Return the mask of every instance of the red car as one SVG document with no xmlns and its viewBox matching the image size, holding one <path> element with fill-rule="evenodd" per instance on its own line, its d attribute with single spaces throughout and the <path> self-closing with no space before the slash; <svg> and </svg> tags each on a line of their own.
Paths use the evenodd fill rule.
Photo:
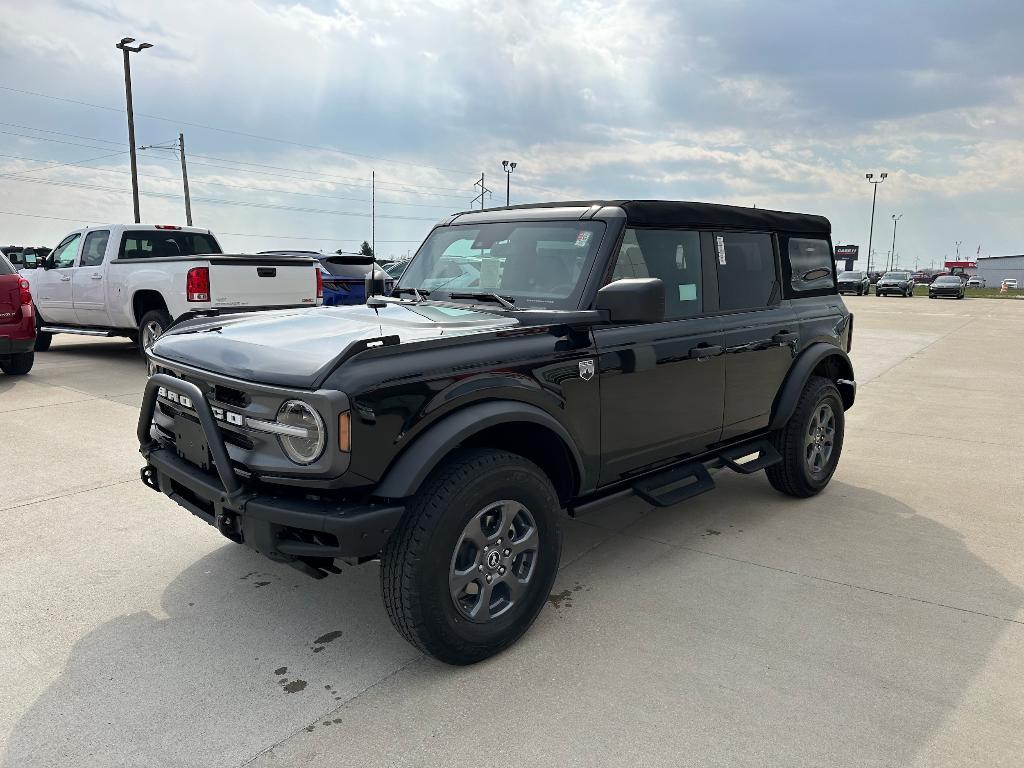
<svg viewBox="0 0 1024 768">
<path fill-rule="evenodd" d="M 33 366 L 36 331 L 34 310 L 28 281 L 21 276 L 6 257 L 0 252 L 0 370 L 9 375 L 22 375 L 28 373 Z"/>
</svg>

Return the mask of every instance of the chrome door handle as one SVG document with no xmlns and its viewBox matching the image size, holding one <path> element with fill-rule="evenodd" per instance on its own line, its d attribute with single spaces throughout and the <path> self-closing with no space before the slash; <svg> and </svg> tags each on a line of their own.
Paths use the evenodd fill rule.
<svg viewBox="0 0 1024 768">
<path fill-rule="evenodd" d="M 71 277 L 69 276 L 61 276 L 60 279 L 63 282 L 67 282 L 71 281 Z"/>
<path fill-rule="evenodd" d="M 103 276 L 100 274 L 94 274 L 92 275 L 91 275 L 90 279 L 97 280 L 102 280 Z"/>
</svg>

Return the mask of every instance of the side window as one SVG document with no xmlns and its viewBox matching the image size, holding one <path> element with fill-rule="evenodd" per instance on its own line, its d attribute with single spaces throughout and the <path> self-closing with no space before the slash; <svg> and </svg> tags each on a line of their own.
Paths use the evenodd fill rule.
<svg viewBox="0 0 1024 768">
<path fill-rule="evenodd" d="M 613 269 L 611 280 L 634 278 L 660 278 L 665 285 L 666 305 L 665 317 L 670 320 L 694 316 L 702 312 L 700 236 L 697 232 L 678 230 L 644 229 L 627 229 Z"/>
<path fill-rule="evenodd" d="M 81 240 L 81 234 L 75 234 L 63 240 L 52 253 L 53 262 L 55 268 L 66 268 L 74 266 L 78 252 L 78 248 Z"/>
<path fill-rule="evenodd" d="M 98 266 L 102 264 L 109 237 L 109 232 L 104 230 L 87 233 L 84 243 L 80 265 L 84 267 Z"/>
<path fill-rule="evenodd" d="M 714 234 L 719 288 L 719 305 L 722 310 L 752 309 L 768 306 L 778 298 L 777 279 L 773 245 L 770 234 L 726 232 Z"/>
<path fill-rule="evenodd" d="M 791 275 L 790 282 L 793 290 L 802 292 L 834 289 L 835 285 L 832 254 L 828 241 L 821 239 L 791 237 L 788 241 L 788 257 Z"/>
</svg>

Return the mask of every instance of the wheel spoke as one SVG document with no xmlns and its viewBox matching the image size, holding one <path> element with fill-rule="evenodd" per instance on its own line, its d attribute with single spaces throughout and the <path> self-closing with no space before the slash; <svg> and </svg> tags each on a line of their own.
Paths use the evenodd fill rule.
<svg viewBox="0 0 1024 768">
<path fill-rule="evenodd" d="M 504 540 L 509 537 L 509 532 L 516 517 L 523 508 L 522 505 L 512 501 L 507 501 L 501 505 L 501 522 L 496 534 L 492 538 L 501 538 Z"/>
<path fill-rule="evenodd" d="M 449 581 L 451 594 L 453 598 L 457 600 L 462 597 L 466 589 L 471 583 L 478 578 L 479 573 L 476 564 L 464 571 L 454 571 L 450 576 Z"/>
<path fill-rule="evenodd" d="M 490 606 L 493 584 L 480 580 L 480 591 L 477 602 L 474 606 L 470 614 L 471 618 L 478 621 L 487 621 L 490 617 Z"/>
<path fill-rule="evenodd" d="M 510 572 L 505 577 L 504 582 L 508 587 L 510 600 L 513 604 L 524 596 L 528 584 L 528 580 L 521 580 L 515 576 Z"/>
</svg>

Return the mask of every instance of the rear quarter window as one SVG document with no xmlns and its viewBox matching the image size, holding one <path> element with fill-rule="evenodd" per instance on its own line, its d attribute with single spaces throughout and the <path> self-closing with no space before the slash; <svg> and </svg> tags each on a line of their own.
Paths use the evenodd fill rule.
<svg viewBox="0 0 1024 768">
<path fill-rule="evenodd" d="M 830 243 L 827 239 L 808 237 L 789 236 L 786 250 L 790 288 L 794 293 L 831 292 L 836 288 L 834 265 Z"/>
</svg>

